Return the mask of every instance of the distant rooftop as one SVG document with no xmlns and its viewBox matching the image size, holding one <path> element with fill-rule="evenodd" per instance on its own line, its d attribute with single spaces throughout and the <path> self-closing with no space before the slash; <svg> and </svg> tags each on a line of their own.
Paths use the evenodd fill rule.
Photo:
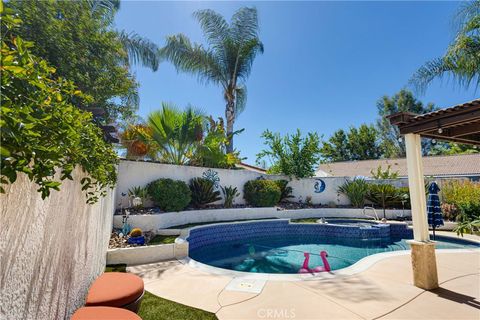
<svg viewBox="0 0 480 320">
<path fill-rule="evenodd" d="M 331 176 L 335 177 L 342 176 L 358 176 L 371 177 L 371 170 L 374 170 L 380 166 L 385 170 L 390 164 L 392 172 L 398 171 L 400 177 L 407 177 L 407 166 L 405 158 L 397 158 L 395 159 L 389 159 L 369 160 L 329 163 L 321 164 L 317 170 L 316 176 L 322 177 Z M 480 176 L 480 153 L 475 154 L 423 157 L 424 173 L 427 176 L 443 177 L 456 176 Z"/>
</svg>

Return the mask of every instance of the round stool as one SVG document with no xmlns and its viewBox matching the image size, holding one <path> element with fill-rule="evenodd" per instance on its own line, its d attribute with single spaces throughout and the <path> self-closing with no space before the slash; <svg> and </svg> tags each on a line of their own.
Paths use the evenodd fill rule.
<svg viewBox="0 0 480 320">
<path fill-rule="evenodd" d="M 137 312 L 144 293 L 144 284 L 141 278 L 133 274 L 117 272 L 107 272 L 98 277 L 91 286 L 88 293 L 86 301 L 86 306 L 105 306 L 122 308 Z"/>
<path fill-rule="evenodd" d="M 71 320 L 143 320 L 133 312 L 124 309 L 111 307 L 83 307 L 79 309 L 72 315 Z"/>
</svg>

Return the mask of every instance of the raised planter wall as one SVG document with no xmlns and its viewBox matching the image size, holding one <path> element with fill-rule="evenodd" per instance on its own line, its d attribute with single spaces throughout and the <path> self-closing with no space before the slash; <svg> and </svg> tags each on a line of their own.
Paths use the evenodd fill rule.
<svg viewBox="0 0 480 320">
<path fill-rule="evenodd" d="M 156 232 L 161 229 L 193 223 L 243 220 L 256 219 L 279 218 L 291 219 L 320 217 L 351 218 L 366 218 L 362 209 L 350 208 L 324 208 L 308 209 L 286 210 L 278 210 L 274 207 L 266 208 L 249 208 L 227 209 L 196 210 L 147 215 L 131 215 L 128 222 L 132 227 L 140 228 L 145 231 L 149 231 Z M 386 210 L 387 219 L 392 219 L 402 215 L 411 216 L 410 210 Z M 114 215 L 114 228 L 122 228 L 122 215 Z M 377 210 L 377 213 L 381 219 L 383 215 L 383 210 Z M 373 211 L 368 210 L 367 215 L 373 215 Z"/>
<path fill-rule="evenodd" d="M 143 246 L 127 248 L 109 249 L 107 252 L 107 264 L 122 264 L 133 265 L 144 264 L 173 259 L 175 257 L 175 253 L 174 244 L 165 244 L 161 245 Z"/>
</svg>

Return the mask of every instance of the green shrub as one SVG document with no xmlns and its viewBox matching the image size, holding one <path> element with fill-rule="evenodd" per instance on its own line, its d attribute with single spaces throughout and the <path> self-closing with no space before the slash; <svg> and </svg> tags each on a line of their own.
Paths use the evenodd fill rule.
<svg viewBox="0 0 480 320">
<path fill-rule="evenodd" d="M 224 207 L 227 208 L 231 208 L 233 205 L 234 199 L 240 195 L 237 188 L 232 186 L 223 186 L 225 187 L 221 187 L 222 192 L 224 196 Z"/>
<path fill-rule="evenodd" d="M 348 197 L 352 205 L 357 208 L 363 208 L 365 204 L 365 200 L 368 190 L 369 186 L 365 179 L 361 178 L 355 178 L 352 180 L 348 180 L 342 185 L 338 188 L 338 192 L 342 193 Z"/>
<path fill-rule="evenodd" d="M 389 184 L 369 184 L 367 193 L 366 194 L 366 199 L 370 201 L 375 206 L 380 206 L 383 210 L 384 218 L 386 218 L 386 213 L 385 211 L 387 207 L 391 207 L 397 205 L 401 202 L 403 193 L 397 188 Z"/>
<path fill-rule="evenodd" d="M 288 200 L 286 199 L 294 198 L 293 194 L 292 196 L 293 188 L 289 186 L 288 185 L 288 181 L 286 180 L 275 180 L 276 183 L 280 189 L 281 194 L 280 197 L 280 202 L 284 202 Z"/>
<path fill-rule="evenodd" d="M 152 199 L 162 210 L 167 211 L 180 211 L 187 207 L 191 200 L 191 192 L 189 188 L 185 182 L 177 180 L 167 179 L 159 179 L 152 182 L 147 186 L 149 194 Z"/>
<path fill-rule="evenodd" d="M 191 193 L 191 204 L 196 208 L 203 208 L 206 204 L 221 200 L 220 193 L 219 191 L 214 190 L 214 184 L 211 180 L 203 178 L 197 177 L 190 180 L 189 186 Z"/>
<path fill-rule="evenodd" d="M 257 207 L 270 207 L 276 205 L 280 200 L 281 195 L 281 191 L 279 187 L 275 181 L 269 180 L 251 180 L 244 184 L 244 199 L 251 205 Z"/>
<path fill-rule="evenodd" d="M 453 219 L 466 224 L 468 221 L 479 220 L 480 218 L 480 183 L 468 181 L 460 181 L 456 180 L 454 181 L 450 181 L 442 184 L 441 192 L 442 198 L 442 203 L 450 205 L 449 208 L 449 218 L 453 220 Z M 445 204 L 441 207 L 444 208 Z"/>
</svg>

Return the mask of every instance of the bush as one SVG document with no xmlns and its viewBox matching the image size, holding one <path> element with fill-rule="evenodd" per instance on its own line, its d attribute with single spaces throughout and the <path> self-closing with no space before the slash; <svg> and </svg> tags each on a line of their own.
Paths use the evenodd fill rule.
<svg viewBox="0 0 480 320">
<path fill-rule="evenodd" d="M 383 210 L 384 218 L 386 218 L 386 213 L 385 211 L 387 207 L 391 207 L 397 205 L 401 202 L 403 194 L 399 189 L 389 184 L 369 184 L 367 193 L 366 194 L 366 199 L 372 202 L 373 205 L 381 207 Z"/>
<path fill-rule="evenodd" d="M 361 178 L 355 178 L 352 180 L 347 180 L 343 185 L 338 188 L 338 192 L 342 193 L 348 197 L 352 205 L 357 208 L 363 208 L 365 204 L 365 200 L 368 190 L 369 186 L 365 179 Z"/>
<path fill-rule="evenodd" d="M 159 179 L 152 182 L 147 186 L 149 194 L 152 199 L 162 210 L 167 211 L 180 211 L 187 207 L 191 200 L 191 192 L 189 188 L 185 182 L 177 180 L 167 179 Z"/>
<path fill-rule="evenodd" d="M 293 188 L 289 186 L 288 185 L 288 181 L 286 180 L 275 180 L 276 183 L 280 189 L 281 194 L 280 197 L 280 202 L 284 202 L 288 200 L 286 199 L 294 198 L 293 194 L 292 196 Z"/>
<path fill-rule="evenodd" d="M 251 205 L 257 207 L 270 207 L 276 205 L 280 200 L 281 195 L 281 191 L 279 187 L 275 181 L 269 180 L 251 180 L 244 184 L 244 199 Z"/>
<path fill-rule="evenodd" d="M 480 219 L 480 183 L 477 183 L 469 181 L 460 181 L 456 180 L 444 183 L 441 190 L 442 200 L 443 203 L 454 207 L 453 208 L 449 207 L 449 218 L 462 222 L 471 221 Z M 441 207 L 446 207 L 445 205 Z"/>
<path fill-rule="evenodd" d="M 133 229 L 132 229 L 129 235 L 131 236 L 129 237 L 137 237 L 142 236 L 142 230 L 139 228 L 135 228 Z"/>
<path fill-rule="evenodd" d="M 221 200 L 220 192 L 214 190 L 214 184 L 211 180 L 203 178 L 198 177 L 190 180 L 189 189 L 190 187 L 192 201 L 191 199 L 192 205 L 196 208 L 203 208 L 206 204 Z"/>
<path fill-rule="evenodd" d="M 237 187 L 229 186 L 223 186 L 225 187 L 221 187 L 222 192 L 224 196 L 224 207 L 227 208 L 231 208 L 233 205 L 234 199 L 239 195 Z"/>
</svg>

